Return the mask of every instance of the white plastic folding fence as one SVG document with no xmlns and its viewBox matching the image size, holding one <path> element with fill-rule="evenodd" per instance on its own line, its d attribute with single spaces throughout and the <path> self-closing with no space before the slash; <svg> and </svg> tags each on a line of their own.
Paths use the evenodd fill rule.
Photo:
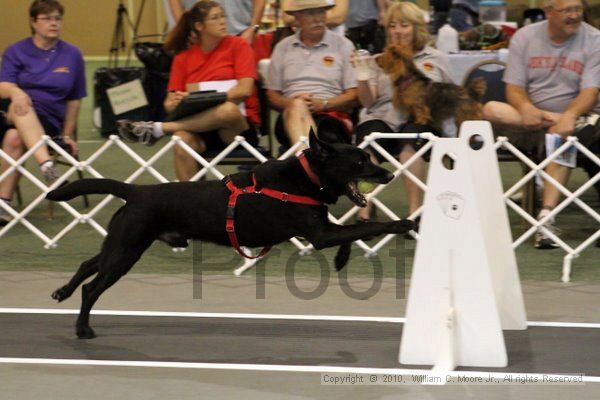
<svg viewBox="0 0 600 400">
<path fill-rule="evenodd" d="M 552 232 L 544 227 L 545 223 L 554 218 L 570 204 L 575 203 L 595 221 L 600 225 L 600 214 L 583 201 L 580 196 L 595 185 L 600 179 L 600 172 L 592 177 L 576 190 L 572 192 L 549 175 L 544 170 L 550 163 L 573 146 L 583 155 L 600 167 L 600 158 L 580 143 L 577 138 L 572 136 L 561 146 L 544 160 L 537 164 L 510 143 L 506 137 L 499 137 L 495 144 L 496 150 L 503 148 L 511 153 L 531 170 L 519 180 L 504 193 L 504 199 L 507 205 L 532 226 L 512 243 L 514 249 L 526 242 L 538 229 L 542 230 L 555 241 L 566 254 L 563 260 L 562 282 L 569 282 L 572 260 L 577 257 L 587 248 L 600 238 L 600 229 L 597 230 L 575 248 L 571 247 Z M 426 190 L 426 185 L 407 170 L 408 166 L 432 147 L 439 138 L 428 133 L 420 134 L 406 134 L 374 133 L 366 137 L 359 147 L 364 148 L 369 147 L 383 156 L 395 169 L 394 173 L 395 177 L 404 174 L 422 189 Z M 536 174 L 540 174 L 547 184 L 553 184 L 565 197 L 546 217 L 538 221 L 535 216 L 528 213 L 510 198 L 524 187 L 528 181 L 535 178 Z M 403 164 L 397 160 L 378 144 L 377 139 L 426 139 L 430 141 Z M 384 184 L 380 186 L 367 196 L 373 203 L 377 207 L 392 219 L 398 219 L 397 215 L 375 197 L 385 188 Z M 367 256 L 376 252 L 385 238 L 369 249 L 365 243 L 357 242 L 366 252 Z M 413 219 L 422 213 L 421 208 L 408 218 Z M 357 211 L 358 207 L 354 207 L 348 212 L 353 214 Z M 418 239 L 418 235 L 413 233 L 414 237 Z"/>
<path fill-rule="evenodd" d="M 24 226 L 43 242 L 46 248 L 54 248 L 62 238 L 79 224 L 89 224 L 101 235 L 106 235 L 105 229 L 94 219 L 100 210 L 107 206 L 115 197 L 109 195 L 87 212 L 81 213 L 64 201 L 59 203 L 74 219 L 57 234 L 51 238 L 26 218 L 32 210 L 43 202 L 46 193 L 67 180 L 78 170 L 83 171 L 93 177 L 100 178 L 104 177 L 92 166 L 94 162 L 105 153 L 118 148 L 140 166 L 124 182 L 132 183 L 146 171 L 156 178 L 157 182 L 169 182 L 153 165 L 175 146 L 179 146 L 201 165 L 201 169 L 191 180 L 195 181 L 210 173 L 220 180 L 224 175 L 217 167 L 219 163 L 237 148 L 241 146 L 260 162 L 266 162 L 267 158 L 245 141 L 243 137 L 238 137 L 213 159 L 207 160 L 174 135 L 156 153 L 146 160 L 137 153 L 117 136 L 113 135 L 85 160 L 77 160 L 46 136 L 16 161 L 0 149 L 0 162 L 9 164 L 10 168 L 0 175 L 0 182 L 13 172 L 18 171 L 40 189 L 40 194 L 36 197 L 19 212 L 2 201 L 0 206 L 12 216 L 13 220 L 0 230 L 0 240 L 19 223 Z M 513 242 L 513 249 L 524 243 L 539 229 L 545 230 L 548 235 L 555 240 L 565 253 L 562 280 L 568 282 L 573 258 L 577 257 L 600 237 L 600 228 L 574 248 L 543 227 L 544 223 L 561 212 L 571 203 L 575 203 L 600 225 L 600 214 L 580 199 L 582 194 L 600 180 L 600 173 L 593 177 L 578 189 L 572 192 L 554 180 L 543 170 L 547 165 L 572 146 L 599 166 L 600 159 L 586 148 L 574 137 L 569 138 L 565 143 L 546 159 L 537 164 L 512 145 L 506 137 L 499 137 L 495 144 L 496 149 L 506 149 L 531 169 L 530 171 L 504 193 L 504 200 L 510 208 L 533 226 Z M 407 169 L 434 146 L 438 138 L 430 133 L 413 134 L 383 133 L 372 133 L 366 137 L 359 147 L 377 152 L 392 165 L 394 179 L 386 185 L 379 185 L 366 197 L 387 217 L 394 220 L 400 218 L 391 208 L 378 199 L 378 195 L 389 186 L 397 184 L 399 175 L 405 175 L 425 192 L 428 186 Z M 545 218 L 539 221 L 509 198 L 517 192 L 538 173 L 548 182 L 555 185 L 566 198 Z M 22 165 L 44 144 L 50 147 L 72 166 L 50 187 L 47 186 Z M 408 161 L 402 163 L 379 145 L 378 141 L 382 139 L 426 139 L 426 142 Z M 373 256 L 395 236 L 387 235 L 370 245 L 362 241 L 355 242 L 364 252 L 366 257 Z M 335 223 L 342 224 L 352 221 L 359 207 L 353 206 L 338 218 L 329 214 L 330 220 Z M 300 150 L 307 146 L 307 139 L 303 138 L 279 158 L 284 159 L 295 154 Z M 312 252 L 313 246 L 294 238 L 290 241 L 299 249 L 301 256 Z M 421 208 L 408 217 L 413 219 L 419 216 L 422 212 Z M 410 232 L 418 240 L 418 233 Z"/>
</svg>

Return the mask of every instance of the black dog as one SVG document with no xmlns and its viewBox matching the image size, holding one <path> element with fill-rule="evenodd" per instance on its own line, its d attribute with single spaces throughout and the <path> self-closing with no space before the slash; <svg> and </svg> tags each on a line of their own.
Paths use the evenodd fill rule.
<svg viewBox="0 0 600 400">
<path fill-rule="evenodd" d="M 341 251 L 336 258 L 336 268 L 341 269 L 348 259 L 351 241 L 382 234 L 402 234 L 412 229 L 412 221 L 404 220 L 381 223 L 376 222 L 345 226 L 335 225 L 328 221 L 326 204 L 335 203 L 341 195 L 346 195 L 357 205 L 364 207 L 367 201 L 357 190 L 357 181 L 362 180 L 378 183 L 387 183 L 394 177 L 390 172 L 371 163 L 367 153 L 351 145 L 323 143 L 311 131 L 310 138 L 310 149 L 304 153 L 304 160 L 293 158 L 282 161 L 270 161 L 258 166 L 252 171 L 232 175 L 228 184 L 218 181 L 175 183 L 138 186 L 107 179 L 86 179 L 77 181 L 48 193 L 47 198 L 54 201 L 65 201 L 84 194 L 111 194 L 126 200 L 126 204 L 116 212 L 109 224 L 108 231 L 100 253 L 83 263 L 68 284 L 56 290 L 51 296 L 60 302 L 68 298 L 84 280 L 96 273 L 94 279 L 82 286 L 82 305 L 75 329 L 78 338 L 92 338 L 96 336 L 89 324 L 89 312 L 101 294 L 126 274 L 155 240 L 162 240 L 175 247 L 186 247 L 188 239 L 207 241 L 230 246 L 230 236 L 226 229 L 226 218 L 235 216 L 235 235 L 240 245 L 254 247 L 275 245 L 296 236 L 303 236 L 318 249 L 341 245 Z M 256 193 L 240 196 L 235 211 L 227 205 L 231 194 L 229 187 L 232 183 L 241 188 L 251 187 L 254 180 Z M 318 201 L 320 205 L 300 204 L 293 202 L 294 195 Z M 268 192 L 284 193 L 285 200 L 268 197 Z"/>
</svg>

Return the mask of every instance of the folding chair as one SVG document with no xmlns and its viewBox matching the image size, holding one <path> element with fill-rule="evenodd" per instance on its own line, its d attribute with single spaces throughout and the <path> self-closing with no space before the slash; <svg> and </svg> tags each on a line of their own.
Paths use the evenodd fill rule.
<svg viewBox="0 0 600 400">
<path fill-rule="evenodd" d="M 64 165 L 72 168 L 72 164 L 65 161 L 60 157 L 60 154 L 56 153 L 53 149 L 49 147 L 49 151 L 55 165 Z M 79 158 L 78 154 L 71 154 L 70 151 L 70 147 L 59 138 L 53 138 L 54 142 L 60 146 L 64 150 L 69 153 L 74 158 L 79 162 Z M 54 214 L 54 202 L 50 201 L 48 203 L 48 219 L 52 221 Z M 85 208 L 89 208 L 89 200 L 87 194 L 82 196 L 83 203 Z M 83 179 L 83 173 L 81 170 L 77 170 L 78 179 Z M 75 130 L 72 135 L 75 142 L 77 142 L 77 131 Z"/>
<path fill-rule="evenodd" d="M 498 60 L 485 60 L 473 66 L 466 74 L 462 85 L 465 87 L 476 78 L 483 78 L 486 83 L 486 91 L 483 97 L 483 103 L 493 101 L 506 102 L 506 86 L 502 78 L 507 64 Z M 536 201 L 536 195 L 535 180 L 531 179 L 523 188 L 522 203 L 524 210 L 534 216 Z M 501 149 L 498 152 L 498 161 L 518 161 L 512 153 Z M 539 158 L 535 151 L 528 151 L 524 153 L 530 158 L 536 160 Z M 521 163 L 522 170 L 524 176 L 528 171 L 528 167 Z"/>
<path fill-rule="evenodd" d="M 270 110 L 266 96 L 266 91 L 263 87 L 261 80 L 257 80 L 256 85 L 257 93 L 260 106 L 260 115 L 262 124 L 260 128 L 260 137 L 267 136 L 267 142 L 266 147 L 259 144 L 254 148 L 266 158 L 272 158 L 273 150 L 272 138 L 270 130 Z M 244 147 L 237 147 L 225 158 L 218 163 L 222 165 L 245 165 L 250 166 L 262 163 L 251 154 Z M 205 159 L 210 160 L 216 157 L 222 150 L 220 149 L 209 149 L 201 154 Z"/>
<path fill-rule="evenodd" d="M 53 161 L 57 165 L 63 165 L 71 167 L 71 164 L 61 159 L 59 154 L 56 153 L 50 146 L 48 150 Z M 20 189 L 20 185 L 16 185 L 15 194 L 17 199 L 17 203 L 19 206 L 23 205 L 23 200 L 22 193 Z M 54 214 L 54 202 L 48 201 L 48 219 L 52 221 Z M 55 139 L 55 142 L 63 149 L 68 152 L 70 152 L 70 147 L 65 144 L 62 140 Z M 84 207 L 87 208 L 89 207 L 89 200 L 87 195 L 83 195 L 83 199 Z M 78 179 L 83 179 L 83 171 L 77 170 Z M 74 140 L 77 141 L 77 134 L 78 133 L 74 132 L 73 137 Z M 78 161 L 79 161 L 79 155 L 71 155 Z"/>
<path fill-rule="evenodd" d="M 485 60 L 474 65 L 465 75 L 463 82 L 463 86 L 466 87 L 474 79 L 479 77 L 484 79 L 487 85 L 487 89 L 484 95 L 483 102 L 494 101 L 506 102 L 506 89 L 505 84 L 502 79 L 507 64 L 498 60 Z"/>
</svg>

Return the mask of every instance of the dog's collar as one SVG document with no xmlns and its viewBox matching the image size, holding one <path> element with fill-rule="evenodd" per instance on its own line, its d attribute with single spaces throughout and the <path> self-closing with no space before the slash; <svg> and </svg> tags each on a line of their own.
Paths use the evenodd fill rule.
<svg viewBox="0 0 600 400">
<path fill-rule="evenodd" d="M 320 181 L 318 177 L 311 168 L 307 158 L 306 157 L 305 151 L 301 152 L 297 157 L 301 164 L 305 172 L 313 184 L 315 184 L 321 191 L 323 188 L 323 186 Z"/>
</svg>

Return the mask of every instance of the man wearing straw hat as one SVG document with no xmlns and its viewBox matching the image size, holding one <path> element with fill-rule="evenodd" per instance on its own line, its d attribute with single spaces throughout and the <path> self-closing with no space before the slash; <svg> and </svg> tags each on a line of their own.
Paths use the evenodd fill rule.
<svg viewBox="0 0 600 400">
<path fill-rule="evenodd" d="M 266 86 L 270 106 L 281 113 L 276 124 L 275 133 L 281 144 L 288 145 L 296 143 L 301 136 L 307 136 L 311 126 L 323 140 L 350 142 L 352 124 L 349 112 L 357 103 L 356 79 L 354 71 L 349 62 L 354 46 L 349 40 L 328 30 L 325 23 L 326 10 L 334 6 L 326 0 L 295 0 L 285 12 L 294 16 L 298 22 L 299 28 L 296 33 L 277 44 L 272 54 Z"/>
</svg>

